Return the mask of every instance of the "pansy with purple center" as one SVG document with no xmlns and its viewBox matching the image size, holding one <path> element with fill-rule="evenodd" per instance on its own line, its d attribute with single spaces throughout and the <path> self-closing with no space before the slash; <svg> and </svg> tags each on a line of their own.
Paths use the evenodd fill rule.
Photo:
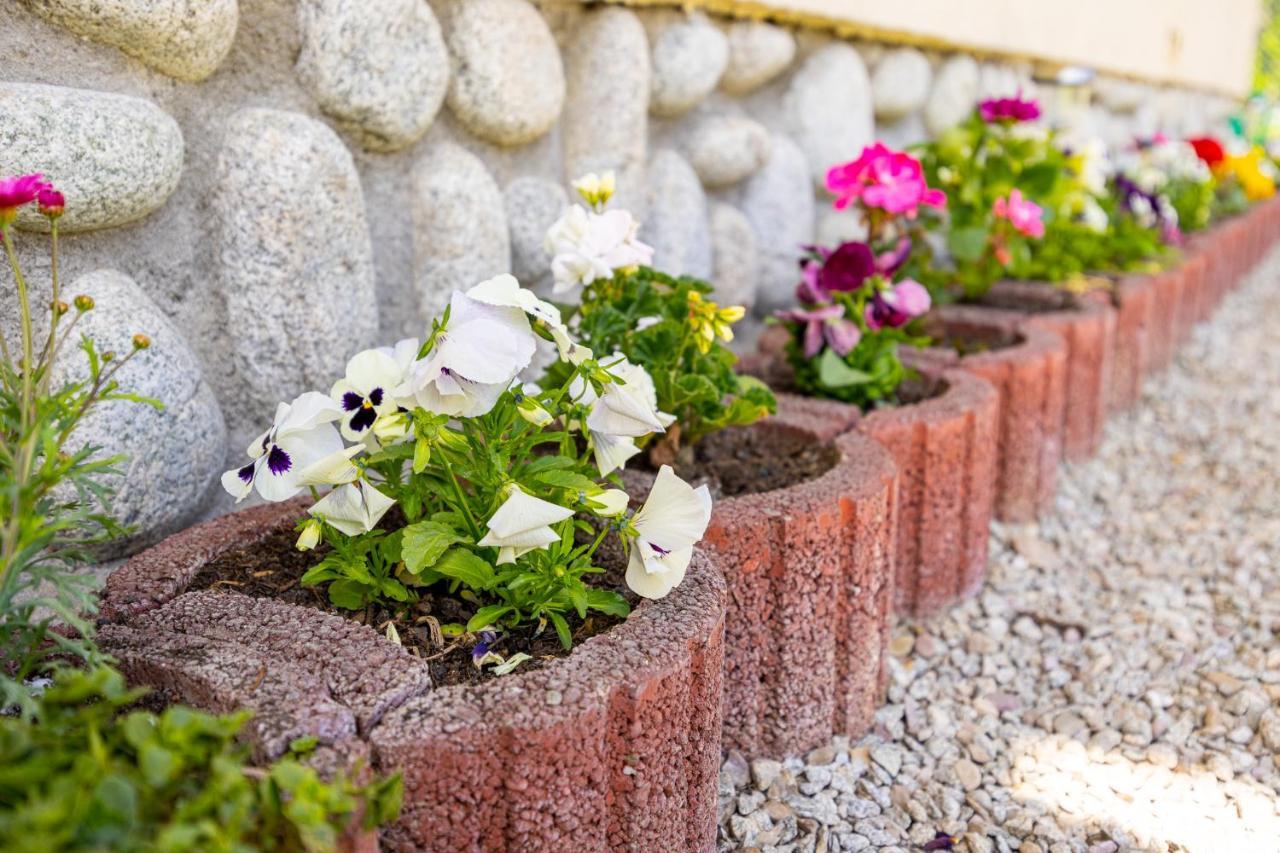
<svg viewBox="0 0 1280 853">
<path fill-rule="evenodd" d="M 883 328 L 899 328 L 915 318 L 927 313 L 931 305 L 931 299 L 927 289 L 912 279 L 904 279 L 888 290 L 880 291 L 866 304 L 864 318 L 869 330 L 876 331 Z"/>
<path fill-rule="evenodd" d="M 339 403 L 344 413 L 341 423 L 342 436 L 350 441 L 366 441 L 372 436 L 371 428 L 379 416 L 396 411 L 398 407 L 392 396 L 392 390 L 402 384 L 417 349 L 417 340 L 409 339 L 400 342 L 394 350 L 390 348 L 371 349 L 358 353 L 349 360 L 344 378 L 337 381 L 331 389 L 330 396 Z"/>
<path fill-rule="evenodd" d="M 993 98 L 982 101 L 978 109 L 984 122 L 991 123 L 1018 123 L 1032 121 L 1040 117 L 1041 111 L 1037 101 L 1033 99 L 1023 99 L 1020 92 L 1013 97 Z"/>
<path fill-rule="evenodd" d="M 342 440 L 332 423 L 343 416 L 341 408 L 330 398 L 315 392 L 306 392 L 289 404 L 279 403 L 272 426 L 252 443 L 247 451 L 252 461 L 244 466 L 225 472 L 220 480 L 224 488 L 240 502 L 256 488 L 261 497 L 272 502 L 284 501 L 298 494 L 303 487 L 300 477 L 303 470 L 329 456 L 343 451 Z"/>
</svg>

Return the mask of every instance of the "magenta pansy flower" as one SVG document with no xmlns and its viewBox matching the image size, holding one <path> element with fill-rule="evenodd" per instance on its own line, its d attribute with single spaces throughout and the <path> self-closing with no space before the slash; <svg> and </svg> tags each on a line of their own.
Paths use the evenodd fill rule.
<svg viewBox="0 0 1280 853">
<path fill-rule="evenodd" d="M 877 271 L 876 259 L 871 249 L 867 244 L 859 242 L 845 242 L 825 258 L 818 276 L 818 283 L 822 292 L 852 292 L 862 286 L 866 279 Z"/>
<path fill-rule="evenodd" d="M 43 175 L 39 173 L 25 175 L 0 178 L 0 210 L 12 210 L 34 201 L 41 190 L 49 186 L 43 179 Z"/>
<path fill-rule="evenodd" d="M 911 320 L 926 313 L 932 305 L 928 290 L 912 279 L 904 279 L 889 290 L 877 293 L 866 305 L 864 312 L 864 319 L 869 329 L 877 331 L 884 327 L 895 328 L 901 327 Z"/>
<path fill-rule="evenodd" d="M 848 354 L 859 342 L 861 333 L 856 324 L 844 317 L 844 305 L 829 305 L 810 310 L 796 309 L 775 312 L 775 316 L 781 319 L 804 324 L 804 353 L 806 358 L 812 359 L 821 352 L 824 343 L 842 357 Z"/>
<path fill-rule="evenodd" d="M 1032 99 L 1023 99 L 1019 93 L 1013 97 L 987 99 L 981 102 L 979 109 L 982 118 L 986 123 L 1005 122 L 1015 123 L 1034 120 L 1040 117 L 1041 111 L 1037 102 Z"/>
<path fill-rule="evenodd" d="M 834 203 L 835 209 L 843 209 L 854 201 L 860 201 L 863 205 L 914 218 L 920 205 L 940 208 L 945 206 L 946 196 L 942 191 L 928 187 L 919 161 L 904 152 L 895 151 L 878 142 L 865 148 L 856 160 L 836 166 L 827 172 L 826 186 L 836 197 Z"/>
<path fill-rule="evenodd" d="M 1029 237 L 1042 238 L 1045 232 L 1041 207 L 1033 202 L 1024 199 L 1020 190 L 1012 189 L 1007 198 L 997 198 L 993 205 L 992 212 L 997 219 L 1006 219 L 1019 232 Z"/>
<path fill-rule="evenodd" d="M 46 185 L 37 192 L 37 202 L 40 212 L 47 216 L 56 216 L 61 215 L 65 207 L 65 196 L 50 185 Z"/>
</svg>

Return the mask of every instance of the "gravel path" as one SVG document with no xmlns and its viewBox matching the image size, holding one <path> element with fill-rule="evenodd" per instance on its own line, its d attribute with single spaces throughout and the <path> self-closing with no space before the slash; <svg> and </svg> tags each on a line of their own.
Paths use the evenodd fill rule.
<svg viewBox="0 0 1280 853">
<path fill-rule="evenodd" d="M 854 745 L 845 739 L 783 763 L 728 757 L 721 774 L 721 849 L 916 851 L 943 832 L 958 836 L 954 850 L 1047 852 L 1141 850 L 1257 853 L 1280 850 L 1280 338 L 1280 254 L 1274 254 L 1183 349 L 1173 370 L 1149 382 L 1140 408 L 1113 420 L 1098 458 L 1064 470 L 1055 512 L 1038 525 L 994 528 L 989 581 L 981 596 L 930 622 L 901 624 L 892 643 L 892 682 L 873 733 Z"/>
</svg>

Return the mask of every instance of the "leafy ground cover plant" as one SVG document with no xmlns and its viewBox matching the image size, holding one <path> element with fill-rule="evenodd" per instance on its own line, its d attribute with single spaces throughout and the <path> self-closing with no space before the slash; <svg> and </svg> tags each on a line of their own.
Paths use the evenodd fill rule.
<svg viewBox="0 0 1280 853">
<path fill-rule="evenodd" d="M 572 645 L 571 615 L 584 620 L 590 611 L 623 618 L 630 606 L 620 593 L 594 582 L 604 573 L 595 556 L 607 535 L 617 536 L 628 553 L 625 582 L 639 597 L 662 598 L 680 582 L 710 518 L 710 496 L 705 486 L 695 490 L 663 466 L 643 507 L 628 513 L 628 495 L 609 480 L 638 451 L 637 440 L 663 432 L 674 420 L 658 406 L 655 383 L 644 369 L 619 352 L 599 355 L 576 341 L 555 307 L 504 274 L 455 294 L 423 343 L 413 340 L 356 354 L 328 394 L 308 392 L 278 407 L 272 425 L 250 445 L 248 463 L 223 475 L 223 486 L 239 500 L 255 490 L 266 500 L 283 501 L 308 488 L 319 497 L 300 526 L 299 549 L 326 543 L 329 552 L 301 578 L 304 585 L 323 585 L 333 605 L 354 610 L 375 603 L 406 615 L 426 588 L 445 591 L 473 606 L 467 624 L 445 623 L 445 634 L 471 638 L 482 664 L 515 666 L 528 655 L 510 662 L 492 650 L 496 634 L 553 630 L 566 650 Z"/>
<path fill-rule="evenodd" d="M 75 333 L 78 320 L 96 306 L 86 294 L 64 302 L 58 278 L 58 222 L 65 205 L 64 197 L 38 174 L 0 179 L 0 232 L 18 301 L 17 338 L 11 342 L 0 327 L 0 839 L 5 850 L 329 850 L 357 818 L 369 827 L 394 817 L 399 807 L 399 776 L 361 787 L 341 776 L 328 783 L 293 757 L 264 770 L 246 765 L 246 750 L 233 741 L 248 715 L 217 717 L 174 705 L 158 715 L 130 708 L 143 694 L 129 689 L 94 644 L 92 616 L 96 609 L 92 576 L 81 571 L 92 546 L 123 532 L 110 513 L 110 491 L 100 480 L 119 461 L 77 444 L 74 428 L 94 406 L 108 400 L 129 400 L 141 405 L 160 405 L 122 390 L 115 378 L 124 364 L 151 346 L 145 333 L 134 334 L 130 353 L 100 352 L 91 339 Z M 11 233 L 19 208 L 35 202 L 51 226 L 51 300 L 44 309 L 34 306 Z M 86 364 L 80 373 L 59 371 L 59 357 L 78 343 Z"/>
<path fill-rule="evenodd" d="M 742 306 L 721 307 L 708 298 L 712 285 L 689 276 L 671 276 L 650 267 L 653 250 L 637 238 L 639 225 L 627 210 L 605 208 L 614 191 L 613 175 L 584 176 L 575 185 L 586 206 L 574 204 L 548 231 L 545 248 L 552 259 L 554 295 L 577 301 L 570 319 L 583 344 L 598 352 L 616 352 L 647 372 L 653 383 L 658 408 L 675 418 L 662 432 L 645 440 L 650 461 L 659 464 L 689 458 L 686 450 L 708 434 L 728 427 L 749 425 L 777 409 L 769 389 L 754 378 L 735 374 L 736 356 L 724 345 L 733 339 L 732 326 L 746 314 Z M 565 375 L 563 364 L 552 375 Z"/>
<path fill-rule="evenodd" d="M 899 357 L 899 345 L 927 345 L 928 339 L 910 331 L 908 323 L 927 312 L 932 302 L 928 290 L 912 278 L 894 278 L 907 261 L 914 243 L 921 240 L 920 212 L 944 209 L 947 196 L 926 183 L 920 163 L 909 155 L 877 143 L 864 149 L 857 159 L 830 169 L 826 187 L 835 195 L 835 208 L 855 207 L 867 231 L 866 241 L 849 241 L 833 249 L 811 245 L 801 261 L 801 280 L 795 293 L 800 307 L 777 312 L 775 317 L 791 331 L 787 352 L 797 389 L 810 395 L 831 397 L 865 408 L 890 400 L 908 374 Z"/>
</svg>

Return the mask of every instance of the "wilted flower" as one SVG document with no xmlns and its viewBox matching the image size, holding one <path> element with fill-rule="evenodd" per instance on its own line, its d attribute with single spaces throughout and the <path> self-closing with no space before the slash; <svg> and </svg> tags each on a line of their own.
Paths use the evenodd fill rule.
<svg viewBox="0 0 1280 853">
<path fill-rule="evenodd" d="M 355 482 L 360 477 L 360 469 L 352 460 L 365 450 L 364 445 L 356 444 L 333 452 L 304 467 L 298 474 L 298 485 L 303 486 L 335 486 Z"/>
<path fill-rule="evenodd" d="M 310 519 L 303 523 L 302 529 L 295 546 L 298 551 L 309 551 L 314 549 L 319 542 L 322 530 L 322 523 L 316 519 Z"/>
<path fill-rule="evenodd" d="M 979 111 L 983 120 L 988 123 L 1002 122 L 1015 123 L 1032 121 L 1040 117 L 1041 111 L 1037 102 L 1033 99 L 1025 99 L 1019 94 L 1012 97 L 994 98 L 982 101 L 979 107 Z"/>
<path fill-rule="evenodd" d="M 394 499 L 384 494 L 365 481 L 361 480 L 339 486 L 311 507 L 307 512 L 348 536 L 355 536 L 373 530 L 384 515 L 395 503 Z"/>
<path fill-rule="evenodd" d="M 444 325 L 438 329 L 430 354 L 411 365 L 407 379 L 394 393 L 398 399 L 411 398 L 428 411 L 458 417 L 477 417 L 489 412 L 514 378 L 528 365 L 535 350 L 536 340 L 524 311 L 516 308 L 487 305 L 460 292 L 454 292 Z"/>
<path fill-rule="evenodd" d="M 596 515 L 604 517 L 614 517 L 620 515 L 626 510 L 629 503 L 629 497 L 627 493 L 619 489 L 607 489 L 598 494 L 585 496 L 586 501 Z"/>
<path fill-rule="evenodd" d="M 844 317 L 846 308 L 842 305 L 834 304 L 810 309 L 796 309 L 774 312 L 779 319 L 798 323 L 804 326 L 803 336 L 805 357 L 810 359 L 821 353 L 824 343 L 843 357 L 855 348 L 861 339 L 861 331 L 853 321 Z"/>
<path fill-rule="evenodd" d="M 500 655 L 492 650 L 492 646 L 496 644 L 500 637 L 494 630 L 481 630 L 477 635 L 477 643 L 473 646 L 471 654 L 473 665 L 479 668 L 492 663 L 500 663 L 505 659 Z"/>
<path fill-rule="evenodd" d="M 712 502 L 708 488 L 704 485 L 695 489 L 675 475 L 671 467 L 663 464 L 644 504 L 630 520 L 628 537 L 630 550 L 626 579 L 627 585 L 640 596 L 651 599 L 662 598 L 681 582 L 692 556 L 693 546 L 703 537 L 711 516 Z"/>
<path fill-rule="evenodd" d="M 627 211 L 617 209 L 596 213 L 574 204 L 547 232 L 544 249 L 552 256 L 553 292 L 560 295 L 577 286 L 611 278 L 617 269 L 650 264 L 654 250 L 637 239 L 639 225 Z"/>
<path fill-rule="evenodd" d="M 273 425 L 250 445 L 246 453 L 254 460 L 241 468 L 228 471 L 221 478 L 222 485 L 238 502 L 248 496 L 255 486 L 262 498 L 275 502 L 286 500 L 296 495 L 302 488 L 299 477 L 302 470 L 328 456 L 343 451 L 341 437 L 332 423 L 342 417 L 342 409 L 327 396 L 314 392 L 306 392 L 288 404 L 281 403 L 277 408 Z"/>
<path fill-rule="evenodd" d="M 571 517 L 573 510 L 529 495 L 513 483 L 509 488 L 504 502 L 486 523 L 489 532 L 476 544 L 499 548 L 498 565 L 512 563 L 520 556 L 530 551 L 546 547 L 560 540 L 560 535 L 549 526 Z"/>
<path fill-rule="evenodd" d="M 895 151 L 878 142 L 865 148 L 856 160 L 832 168 L 827 172 L 826 186 L 836 197 L 834 204 L 836 209 L 843 209 L 855 200 L 867 207 L 879 208 L 893 214 L 902 214 L 910 219 L 916 216 L 920 205 L 942 208 L 946 203 L 946 196 L 942 191 L 928 187 L 919 161 L 904 152 Z"/>
<path fill-rule="evenodd" d="M 1045 228 L 1042 218 L 1042 210 L 1040 206 L 1024 198 L 1020 190 L 1015 188 L 1011 190 L 1007 198 L 997 198 L 993 205 L 992 212 L 996 219 L 1006 219 L 1019 232 L 1029 237 L 1038 238 L 1043 237 Z"/>
<path fill-rule="evenodd" d="M 932 304 L 927 288 L 912 279 L 904 279 L 888 290 L 879 292 L 866 304 L 864 318 L 869 329 L 874 331 L 885 327 L 894 328 L 901 327 L 911 320 L 926 313 Z"/>
<path fill-rule="evenodd" d="M 688 318 L 689 326 L 697 333 L 696 343 L 700 351 L 704 353 L 709 352 L 717 337 L 726 343 L 733 339 L 731 324 L 741 319 L 745 314 L 745 309 L 741 306 L 732 306 L 721 308 L 715 303 L 704 299 L 701 293 L 692 290 L 687 294 Z"/>
</svg>

